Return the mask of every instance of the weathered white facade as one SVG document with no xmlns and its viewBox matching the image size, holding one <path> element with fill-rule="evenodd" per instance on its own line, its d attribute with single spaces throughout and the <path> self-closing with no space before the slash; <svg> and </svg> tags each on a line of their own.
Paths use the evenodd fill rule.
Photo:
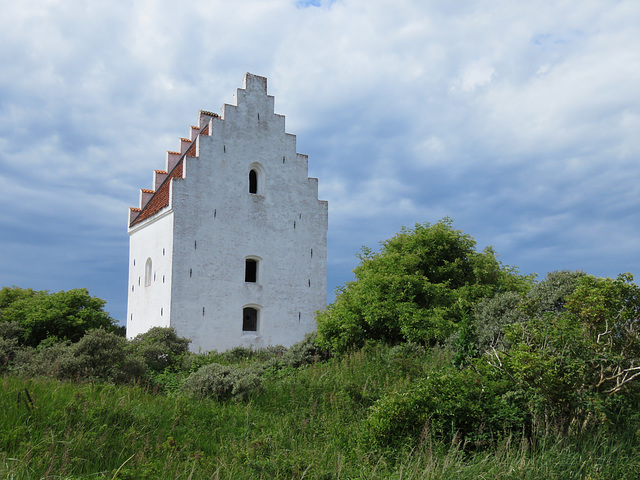
<svg viewBox="0 0 640 480">
<path fill-rule="evenodd" d="M 140 207 L 131 209 L 129 223 L 130 244 L 127 336 L 132 337 L 154 326 L 174 326 L 179 335 L 192 339 L 191 350 L 224 350 L 237 346 L 292 345 L 315 328 L 315 312 L 326 306 L 326 262 L 327 202 L 318 200 L 317 179 L 308 178 L 308 157 L 296 152 L 296 136 L 285 133 L 285 117 L 274 113 L 274 97 L 267 95 L 266 78 L 246 73 L 243 88 L 236 91 L 235 105 L 223 105 L 221 115 L 200 111 L 198 126 L 192 127 L 190 137 L 182 139 L 180 152 L 168 152 L 165 171 L 154 171 L 153 189 L 141 190 Z"/>
</svg>

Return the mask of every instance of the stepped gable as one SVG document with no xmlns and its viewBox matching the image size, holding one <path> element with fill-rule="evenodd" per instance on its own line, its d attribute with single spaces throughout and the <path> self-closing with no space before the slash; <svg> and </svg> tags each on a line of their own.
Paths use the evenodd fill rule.
<svg viewBox="0 0 640 480">
<path fill-rule="evenodd" d="M 130 207 L 131 218 L 129 228 L 151 217 L 169 205 L 170 187 L 170 182 L 174 179 L 183 179 L 183 163 L 186 156 L 196 157 L 196 141 L 199 135 L 208 135 L 208 123 L 193 139 L 190 146 L 182 156 L 178 162 L 155 192 L 153 190 L 141 189 L 144 193 L 153 193 L 152 197 L 145 205 L 140 208 Z M 165 171 L 156 170 L 157 173 L 166 174 Z M 182 142 L 187 139 L 181 139 Z"/>
</svg>

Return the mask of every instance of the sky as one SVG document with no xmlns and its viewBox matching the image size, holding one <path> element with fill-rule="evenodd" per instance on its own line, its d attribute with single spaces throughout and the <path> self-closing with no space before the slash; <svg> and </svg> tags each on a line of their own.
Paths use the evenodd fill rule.
<svg viewBox="0 0 640 480">
<path fill-rule="evenodd" d="M 28 2 L 4 2 L 0 28 L 0 285 L 55 291 L 84 287 L 107 302 L 106 310 L 121 323 L 127 315 L 128 207 L 137 206 L 140 188 L 151 188 L 152 170 L 164 168 L 166 150 L 176 150 L 201 110 L 219 112 L 223 103 L 231 103 L 246 71 L 268 78 L 268 93 L 275 96 L 276 113 L 286 116 L 286 131 L 297 136 L 297 152 L 309 155 L 309 176 L 319 178 L 319 198 L 329 202 L 328 263 L 329 302 L 335 288 L 351 280 L 361 246 L 376 248 L 403 227 L 451 217 L 454 227 L 474 237 L 479 250 L 492 245 L 502 263 L 542 278 L 549 270 L 572 269 L 603 277 L 629 272 L 640 278 L 640 4 L 635 0 L 455 0 L 332 0 L 193 0 L 186 2 L 163 0 L 32 0 Z"/>
</svg>

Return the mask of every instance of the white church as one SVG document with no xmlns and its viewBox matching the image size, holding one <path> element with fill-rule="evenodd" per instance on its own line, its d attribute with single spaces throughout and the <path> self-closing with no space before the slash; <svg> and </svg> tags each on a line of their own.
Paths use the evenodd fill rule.
<svg viewBox="0 0 640 480">
<path fill-rule="evenodd" d="M 192 339 L 192 351 L 226 350 L 238 346 L 259 348 L 271 345 L 290 346 L 315 329 L 315 312 L 326 307 L 326 236 L 328 224 L 328 203 L 318 199 L 317 179 L 308 177 L 308 156 L 296 152 L 296 136 L 285 132 L 285 117 L 274 113 L 274 97 L 267 94 L 267 78 L 246 73 L 242 88 L 236 90 L 234 105 L 222 105 L 221 114 L 200 111 L 197 126 L 191 126 L 189 137 L 180 139 L 180 151 L 167 153 L 165 169 L 154 171 L 152 189 L 141 189 L 139 207 L 130 209 L 128 232 L 130 236 L 127 336 L 131 338 L 155 326 L 174 327 L 179 335 Z"/>
</svg>

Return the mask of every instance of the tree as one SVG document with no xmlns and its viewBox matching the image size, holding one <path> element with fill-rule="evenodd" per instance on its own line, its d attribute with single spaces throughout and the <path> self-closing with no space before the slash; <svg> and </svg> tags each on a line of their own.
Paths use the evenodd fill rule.
<svg viewBox="0 0 640 480">
<path fill-rule="evenodd" d="M 96 297 L 91 297 L 86 288 L 76 289 L 54 293 L 26 289 L 4 287 L 0 292 L 0 322 L 15 322 L 22 330 L 22 343 L 28 346 L 36 346 L 45 339 L 51 337 L 78 342 L 88 330 L 99 328 L 114 332 L 120 332 L 121 328 L 109 314 L 103 310 L 105 301 Z"/>
<path fill-rule="evenodd" d="M 356 280 L 339 289 L 336 301 L 317 317 L 320 344 L 336 351 L 362 346 L 366 340 L 380 340 L 391 343 L 410 341 L 427 344 L 443 341 L 456 331 L 459 322 L 479 299 L 504 291 L 525 291 L 531 280 L 518 275 L 513 270 L 500 264 L 491 248 L 487 248 L 482 252 L 475 252 L 476 243 L 472 237 L 453 228 L 451 219 L 446 218 L 435 224 L 416 224 L 414 229 L 403 228 L 397 235 L 383 242 L 379 254 L 364 247 L 359 257 L 361 262 L 354 270 Z"/>
</svg>

